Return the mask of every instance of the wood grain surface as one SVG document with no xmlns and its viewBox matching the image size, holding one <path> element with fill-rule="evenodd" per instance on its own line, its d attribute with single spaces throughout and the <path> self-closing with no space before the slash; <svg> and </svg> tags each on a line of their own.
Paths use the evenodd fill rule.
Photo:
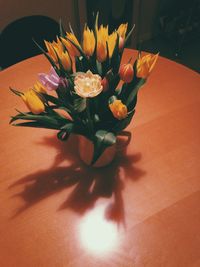
<svg viewBox="0 0 200 267">
<path fill-rule="evenodd" d="M 117 155 L 116 160 L 108 167 L 98 170 L 93 170 L 84 166 L 78 158 L 76 137 L 71 137 L 68 142 L 62 142 L 56 139 L 56 132 L 49 130 L 14 127 L 9 124 L 9 117 L 15 114 L 15 108 L 25 112 L 25 106 L 19 98 L 10 93 L 9 86 L 25 91 L 36 81 L 38 72 L 48 72 L 50 66 L 43 56 L 38 56 L 16 64 L 0 73 L 0 87 L 1 91 L 0 104 L 0 131 L 1 135 L 0 150 L 0 267 L 7 267 L 108 267 L 200 267 L 200 75 L 183 66 L 161 57 L 147 83 L 140 91 L 135 116 L 128 130 L 132 132 L 132 140 L 127 149 Z M 123 59 L 126 63 L 131 56 L 136 56 L 136 52 L 126 49 Z"/>
</svg>

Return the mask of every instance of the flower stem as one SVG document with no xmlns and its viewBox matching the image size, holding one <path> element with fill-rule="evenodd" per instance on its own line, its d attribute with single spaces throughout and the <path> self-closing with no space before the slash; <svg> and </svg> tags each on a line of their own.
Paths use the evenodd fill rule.
<svg viewBox="0 0 200 267">
<path fill-rule="evenodd" d="M 86 101 L 86 109 L 88 121 L 88 126 L 90 133 L 91 136 L 93 133 L 93 129 L 94 131 L 93 127 L 93 123 L 91 117 L 89 103 L 89 98 L 87 98 Z"/>
</svg>

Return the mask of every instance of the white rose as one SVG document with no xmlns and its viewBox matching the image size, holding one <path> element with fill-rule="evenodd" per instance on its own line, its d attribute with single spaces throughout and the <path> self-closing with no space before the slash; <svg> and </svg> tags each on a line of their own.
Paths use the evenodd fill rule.
<svg viewBox="0 0 200 267">
<path fill-rule="evenodd" d="M 84 98 L 90 98 L 94 97 L 98 95 L 102 92 L 103 88 L 103 87 L 101 84 L 101 80 L 102 80 L 100 76 L 96 74 L 94 74 L 89 70 L 85 73 L 81 73 L 76 76 L 74 82 L 74 88 L 76 93 L 80 96 Z"/>
</svg>

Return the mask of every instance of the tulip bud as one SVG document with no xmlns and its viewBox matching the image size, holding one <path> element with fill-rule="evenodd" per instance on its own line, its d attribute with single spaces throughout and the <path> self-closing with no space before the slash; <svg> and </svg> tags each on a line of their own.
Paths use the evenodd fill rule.
<svg viewBox="0 0 200 267">
<path fill-rule="evenodd" d="M 32 89 L 30 89 L 22 95 L 21 96 L 24 102 L 30 111 L 34 114 L 39 114 L 45 111 L 45 107 L 43 102 L 38 96 Z"/>
<path fill-rule="evenodd" d="M 110 105 L 109 103 L 109 107 L 113 115 L 116 119 L 121 120 L 127 117 L 128 111 L 127 107 L 125 107 L 127 106 L 123 104 L 121 100 L 114 100 Z"/>
<path fill-rule="evenodd" d="M 123 49 L 124 45 L 124 37 L 123 39 L 120 35 L 119 40 L 119 50 L 121 51 Z"/>
<path fill-rule="evenodd" d="M 105 76 L 101 82 L 102 87 L 103 85 L 103 90 L 104 92 L 108 90 L 109 88 L 109 83 L 107 78 Z"/>
<path fill-rule="evenodd" d="M 120 79 L 126 83 L 130 83 L 132 81 L 134 73 L 133 67 L 129 62 L 128 64 L 124 64 L 120 66 L 119 73 Z"/>
</svg>

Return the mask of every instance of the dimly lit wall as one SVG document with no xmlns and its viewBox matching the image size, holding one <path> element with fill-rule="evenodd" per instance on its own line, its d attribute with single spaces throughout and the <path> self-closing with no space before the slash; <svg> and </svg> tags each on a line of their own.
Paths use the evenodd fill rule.
<svg viewBox="0 0 200 267">
<path fill-rule="evenodd" d="M 139 26 L 138 33 L 138 41 L 142 41 L 150 39 L 157 33 L 158 29 L 158 14 L 161 0 L 140 0 L 140 9 L 138 19 Z"/>
<path fill-rule="evenodd" d="M 0 31 L 8 24 L 17 19 L 21 17 L 33 15 L 43 15 L 51 17 L 57 21 L 61 18 L 66 27 L 70 21 L 72 25 L 77 31 L 77 23 L 76 25 L 77 18 L 75 19 L 76 15 L 75 10 L 75 5 L 76 1 L 70 0 L 50 0 L 46 1 L 38 0 L 0 0 L 1 19 L 0 20 Z"/>
<path fill-rule="evenodd" d="M 108 8 L 109 4 L 115 7 L 119 10 L 119 6 L 123 6 L 123 2 L 127 2 L 130 6 L 130 0 L 105 0 L 107 1 L 99 0 L 92 1 L 80 0 L 50 0 L 46 1 L 36 0 L 0 0 L 0 10 L 4 11 L 1 13 L 0 28 L 1 31 L 8 24 L 13 21 L 19 18 L 24 16 L 35 15 L 43 15 L 51 17 L 57 21 L 61 18 L 66 29 L 70 21 L 73 28 L 77 33 L 80 26 L 80 19 L 82 25 L 85 22 L 86 16 L 83 9 L 87 8 L 86 7 L 86 2 L 93 4 L 91 5 L 101 6 L 104 1 Z M 156 33 L 156 28 L 158 24 L 156 20 L 158 19 L 157 16 L 160 3 L 165 0 L 132 0 L 132 3 L 130 7 L 130 12 L 135 12 L 135 16 L 133 20 L 137 27 L 138 28 L 137 41 L 141 41 L 149 39 Z M 136 11 L 133 11 L 132 4 L 135 3 Z"/>
<path fill-rule="evenodd" d="M 118 26 L 115 24 L 128 21 L 130 24 L 130 28 L 135 23 L 135 28 L 133 38 L 132 46 L 134 47 L 136 38 L 136 43 L 142 41 L 152 38 L 158 31 L 158 16 L 161 0 L 94 0 L 96 1 L 91 0 L 87 0 L 87 5 L 89 9 L 88 15 L 94 11 L 100 11 L 101 13 L 100 21 L 106 24 L 109 23 L 111 24 L 112 28 Z M 119 18 L 118 20 L 115 18 Z"/>
</svg>

